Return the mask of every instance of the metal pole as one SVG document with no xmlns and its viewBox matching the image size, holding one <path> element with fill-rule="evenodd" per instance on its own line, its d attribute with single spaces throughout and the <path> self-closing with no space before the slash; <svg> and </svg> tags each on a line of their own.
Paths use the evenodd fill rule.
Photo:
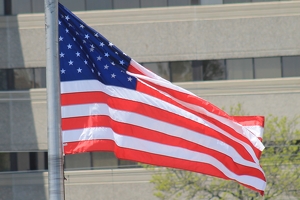
<svg viewBox="0 0 300 200">
<path fill-rule="evenodd" d="M 47 91 L 47 99 L 48 121 L 48 178 L 49 200 L 64 200 L 64 187 L 63 164 L 62 146 L 61 131 L 61 121 L 60 98 L 60 73 L 58 55 L 58 0 L 44 0 L 45 4 L 45 20 L 46 42 L 46 53 L 47 61 L 46 65 Z"/>
</svg>

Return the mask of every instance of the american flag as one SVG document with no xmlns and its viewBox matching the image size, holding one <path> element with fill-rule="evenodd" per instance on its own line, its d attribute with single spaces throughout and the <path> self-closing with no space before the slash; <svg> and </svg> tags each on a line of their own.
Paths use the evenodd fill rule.
<svg viewBox="0 0 300 200">
<path fill-rule="evenodd" d="M 235 181 L 263 194 L 266 184 L 265 174 L 259 164 L 259 158 L 264 147 L 261 142 L 263 126 L 263 117 L 232 117 L 212 104 L 188 91 L 173 84 L 148 70 L 132 59 L 100 34 L 86 24 L 65 7 L 59 4 L 59 46 L 61 89 L 62 132 L 65 154 L 71 154 L 96 151 L 112 151 L 119 158 L 161 166 L 170 167 L 192 171 Z"/>
</svg>

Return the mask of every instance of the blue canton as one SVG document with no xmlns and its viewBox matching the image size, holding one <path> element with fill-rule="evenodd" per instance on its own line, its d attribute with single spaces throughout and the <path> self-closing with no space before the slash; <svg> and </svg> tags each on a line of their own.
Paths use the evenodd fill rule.
<svg viewBox="0 0 300 200">
<path fill-rule="evenodd" d="M 59 32 L 59 41 L 60 72 L 60 77 L 61 81 L 89 80 L 96 79 L 104 84 L 134 89 L 136 88 L 136 78 L 127 74 L 126 71 L 129 66 L 131 58 L 129 57 L 99 33 L 87 25 L 61 4 L 59 4 L 59 14 L 58 18 Z"/>
</svg>

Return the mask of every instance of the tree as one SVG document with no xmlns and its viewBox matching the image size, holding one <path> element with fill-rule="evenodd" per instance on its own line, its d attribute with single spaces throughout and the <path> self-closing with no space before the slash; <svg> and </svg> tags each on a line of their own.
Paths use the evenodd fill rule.
<svg viewBox="0 0 300 200">
<path fill-rule="evenodd" d="M 298 169 L 300 165 L 300 130 L 296 128 L 299 123 L 299 117 L 295 117 L 291 119 L 269 115 L 266 120 L 265 127 L 265 131 L 263 139 L 265 147 L 260 162 L 267 178 L 267 185 L 264 197 L 262 197 L 257 193 L 233 181 L 228 181 L 196 173 L 169 168 L 157 168 L 147 165 L 142 165 L 146 168 L 154 172 L 151 181 L 154 185 L 155 190 L 154 195 L 162 200 L 181 199 L 204 199 L 219 200 L 224 199 L 237 200 L 272 199 L 296 198 L 300 196 L 300 170 Z M 238 106 L 229 108 L 232 115 L 245 115 L 240 104 Z"/>
</svg>

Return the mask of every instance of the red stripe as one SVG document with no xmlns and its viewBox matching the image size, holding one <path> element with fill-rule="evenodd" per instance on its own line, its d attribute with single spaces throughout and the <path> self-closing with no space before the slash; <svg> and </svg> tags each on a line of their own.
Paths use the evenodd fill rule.
<svg viewBox="0 0 300 200">
<path fill-rule="evenodd" d="M 128 71 L 132 73 L 143 75 L 146 75 L 140 71 L 132 65 L 130 64 L 127 70 Z"/>
<path fill-rule="evenodd" d="M 114 141 L 108 140 L 90 140 L 88 141 L 84 141 L 68 143 L 64 148 L 64 153 L 78 153 L 98 151 L 110 151 L 114 152 L 117 158 L 122 159 L 130 160 L 138 162 L 142 162 L 148 164 L 181 169 L 191 171 L 225 179 L 228 180 L 230 179 L 217 168 L 209 164 L 205 163 L 198 162 L 185 160 L 171 157 L 154 154 L 140 151 L 121 147 L 117 146 Z M 257 189 L 247 185 L 242 184 L 258 192 L 263 195 L 263 191 Z"/>
<path fill-rule="evenodd" d="M 258 159 L 259 158 L 260 158 L 262 152 L 253 145 L 247 138 L 240 134 L 235 131 L 235 130 L 219 121 L 214 118 L 208 116 L 197 112 L 181 105 L 165 95 L 162 94 L 156 90 L 140 82 L 137 82 L 137 88 L 136 88 L 138 91 L 152 96 L 174 105 L 196 115 L 201 118 L 206 120 L 219 127 L 225 131 L 229 133 L 236 138 L 250 145 L 254 152 Z M 186 100 L 187 98 L 186 102 L 188 102 L 188 100 L 191 95 L 187 95 Z"/>
<path fill-rule="evenodd" d="M 257 125 L 263 127 L 264 127 L 264 120 L 265 122 L 264 116 L 233 116 L 234 120 L 242 125 L 247 126 L 253 126 Z"/>
<path fill-rule="evenodd" d="M 141 127 L 119 122 L 113 120 L 107 116 L 88 116 L 86 117 L 80 117 L 63 119 L 62 123 L 69 129 L 79 129 L 87 127 L 109 127 L 113 129 L 113 131 L 119 134 L 133 137 L 168 145 L 180 147 L 209 155 L 215 158 L 226 165 L 229 170 L 233 171 L 237 174 L 241 175 L 246 173 L 250 175 L 259 177 L 264 180 L 264 174 L 260 170 L 250 167 L 245 166 L 234 162 L 231 157 L 217 151 L 204 147 L 192 142 L 183 139 L 178 137 L 171 136 L 155 131 L 151 130 Z"/>
<path fill-rule="evenodd" d="M 233 147 L 236 151 L 240 153 L 243 158 L 252 162 L 254 161 L 252 157 L 248 152 L 242 145 L 235 141 L 227 137 L 208 127 L 193 121 L 161 109 L 145 104 L 128 100 L 112 97 L 104 93 L 100 92 L 86 92 L 84 93 L 69 93 L 61 95 L 61 99 L 62 105 L 82 104 L 89 103 L 104 103 L 115 109 L 128 111 L 138 113 L 162 121 L 189 129 L 202 134 L 216 138 L 220 140 Z M 236 135 L 248 143 L 250 142 L 244 139 L 241 135 Z M 64 123 L 62 124 L 63 130 L 66 130 Z M 228 126 L 227 130 L 232 132 Z M 218 123 L 215 119 L 213 123 Z"/>
<path fill-rule="evenodd" d="M 152 86 L 157 89 L 166 93 L 174 97 L 179 100 L 202 107 L 208 111 L 215 114 L 232 120 L 232 117 L 227 114 L 227 113 L 220 109 L 216 106 L 207 101 L 196 96 L 192 95 L 176 90 L 161 86 L 149 81 L 143 79 L 143 83 L 144 82 Z"/>
</svg>

